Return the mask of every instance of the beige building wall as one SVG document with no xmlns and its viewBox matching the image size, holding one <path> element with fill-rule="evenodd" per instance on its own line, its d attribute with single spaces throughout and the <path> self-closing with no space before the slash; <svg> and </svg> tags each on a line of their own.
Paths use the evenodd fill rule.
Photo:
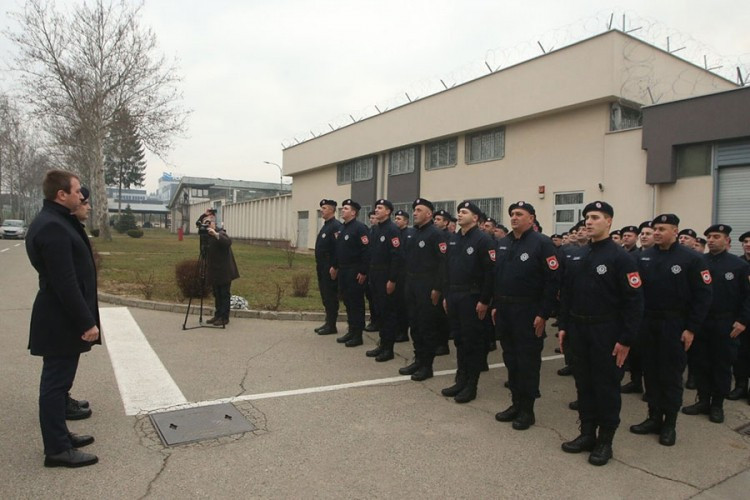
<svg viewBox="0 0 750 500">
<path fill-rule="evenodd" d="M 294 233 L 297 234 L 298 228 L 298 211 L 309 211 L 307 243 L 308 248 L 314 248 L 318 230 L 321 224 L 318 214 L 320 200 L 324 198 L 336 200 L 339 204 L 350 195 L 351 185 L 337 185 L 337 168 L 335 164 L 308 172 L 295 178 L 293 186 L 293 196 L 291 206 L 291 211 L 293 219 L 291 223 Z"/>
<path fill-rule="evenodd" d="M 713 197 L 713 181 L 710 175 L 678 179 L 677 183 L 658 185 L 657 200 L 657 215 L 661 213 L 675 213 L 680 219 L 682 228 L 691 228 L 700 234 L 711 225 Z"/>
</svg>

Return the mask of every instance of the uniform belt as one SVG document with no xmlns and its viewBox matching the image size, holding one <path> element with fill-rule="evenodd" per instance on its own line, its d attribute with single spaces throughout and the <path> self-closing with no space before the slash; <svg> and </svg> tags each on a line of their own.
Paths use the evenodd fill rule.
<svg viewBox="0 0 750 500">
<path fill-rule="evenodd" d="M 577 323 L 588 324 L 596 324 L 609 322 L 618 318 L 615 314 L 599 315 L 594 316 L 588 315 L 581 315 L 571 312 L 570 315 L 573 320 Z"/>
<path fill-rule="evenodd" d="M 707 319 L 733 319 L 736 315 L 732 312 L 709 312 L 707 315 Z"/>
<path fill-rule="evenodd" d="M 645 310 L 645 317 L 651 319 L 676 319 L 683 318 L 686 314 L 686 312 L 681 310 Z"/>
<path fill-rule="evenodd" d="M 498 296 L 496 300 L 500 303 L 509 304 L 528 304 L 536 302 L 538 300 L 532 297 L 518 296 Z"/>
</svg>

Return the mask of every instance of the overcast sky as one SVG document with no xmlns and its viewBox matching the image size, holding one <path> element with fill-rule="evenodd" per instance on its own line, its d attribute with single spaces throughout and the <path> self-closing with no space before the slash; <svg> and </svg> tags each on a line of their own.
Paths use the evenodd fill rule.
<svg viewBox="0 0 750 500">
<path fill-rule="evenodd" d="M 706 53 L 710 66 L 723 64 L 721 71 L 735 79 L 737 63 L 750 71 L 750 3 L 746 0 L 630 0 L 621 4 L 592 0 L 547 0 L 520 2 L 480 0 L 147 0 L 143 9 L 144 22 L 155 30 L 163 53 L 180 60 L 186 108 L 192 109 L 187 137 L 176 141 L 167 165 L 157 158 L 149 157 L 147 187 L 152 192 L 161 173 L 278 182 L 278 169 L 262 162 L 282 163 L 282 143 L 287 145 L 334 126 L 346 123 L 349 113 L 358 119 L 375 110 L 405 101 L 404 91 L 412 97 L 420 97 L 442 86 L 441 77 L 450 86 L 482 73 L 485 59 L 496 68 L 539 53 L 538 40 L 548 51 L 603 31 L 610 12 L 616 12 L 614 26 L 622 27 L 622 12 L 626 12 L 626 29 L 642 28 L 632 33 L 665 49 L 668 35 L 672 48 L 687 47 L 676 54 L 702 64 Z M 3 27 L 10 25 L 6 11 L 19 10 L 20 0 L 0 0 Z M 10 52 L 7 40 L 0 41 L 0 58 L 7 60 Z M 0 78 L 2 88 L 13 88 L 8 74 Z M 58 5 L 74 2 L 58 0 Z"/>
</svg>

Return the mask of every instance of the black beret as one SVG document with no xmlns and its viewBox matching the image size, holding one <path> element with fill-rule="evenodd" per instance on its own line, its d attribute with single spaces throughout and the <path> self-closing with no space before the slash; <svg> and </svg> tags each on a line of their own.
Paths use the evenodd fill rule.
<svg viewBox="0 0 750 500">
<path fill-rule="evenodd" d="M 707 240 L 705 238 L 699 237 L 698 236 L 697 240 L 700 244 L 705 245 L 707 244 Z"/>
<path fill-rule="evenodd" d="M 697 232 L 692 229 L 687 228 L 689 229 L 684 229 L 680 231 L 679 230 L 678 236 L 687 235 L 693 238 L 697 238 Z"/>
<path fill-rule="evenodd" d="M 441 209 L 434 212 L 434 217 L 440 216 L 446 219 L 451 219 L 451 215 L 446 211 Z"/>
<path fill-rule="evenodd" d="M 426 199 L 422 198 L 416 198 L 412 204 L 412 209 L 416 208 L 416 206 L 421 205 L 427 207 L 429 210 L 434 212 L 434 207 L 433 203 Z"/>
<path fill-rule="evenodd" d="M 450 221 L 454 223 L 458 222 L 457 221 L 457 218 L 452 216 L 450 216 Z"/>
<path fill-rule="evenodd" d="M 652 225 L 661 224 L 668 224 L 672 225 L 679 226 L 680 219 L 677 215 L 673 214 L 662 214 L 653 219 Z"/>
<path fill-rule="evenodd" d="M 615 230 L 610 232 L 610 236 L 615 235 L 621 236 L 621 231 L 619 230 Z"/>
<path fill-rule="evenodd" d="M 640 224 L 638 228 L 639 230 L 639 234 L 645 228 L 652 228 L 652 225 L 653 227 L 652 221 L 648 220 L 650 221 L 645 221 Z"/>
<path fill-rule="evenodd" d="M 750 231 L 747 231 L 741 235 L 740 236 L 738 239 L 739 242 L 743 242 L 746 238 L 750 237 Z"/>
<path fill-rule="evenodd" d="M 400 216 L 404 217 L 408 219 L 409 218 L 409 214 L 403 210 L 399 210 L 395 212 L 394 216 Z"/>
<path fill-rule="evenodd" d="M 497 223 L 494 218 L 488 217 L 487 217 L 486 221 L 491 223 L 496 226 L 497 224 Z"/>
<path fill-rule="evenodd" d="M 563 232 L 561 235 L 561 237 L 564 237 L 569 235 L 569 232 Z"/>
<path fill-rule="evenodd" d="M 86 201 L 88 200 L 90 196 L 90 192 L 88 188 L 84 186 L 81 186 L 80 191 L 82 197 L 82 201 Z"/>
<path fill-rule="evenodd" d="M 372 209 L 369 213 L 368 211 L 368 217 L 375 216 L 376 214 L 377 213 L 373 210 Z"/>
<path fill-rule="evenodd" d="M 551 239 L 557 238 L 561 239 L 562 237 L 562 235 L 555 233 L 550 236 Z"/>
<path fill-rule="evenodd" d="M 714 224 L 705 230 L 703 234 L 707 237 L 709 233 L 718 232 L 723 233 L 729 236 L 732 230 L 731 226 L 724 224 Z"/>
<path fill-rule="evenodd" d="M 466 209 L 470 211 L 476 215 L 481 216 L 482 212 L 477 205 L 467 200 L 462 202 L 461 202 L 458 207 L 459 211 L 461 209 Z"/>
<path fill-rule="evenodd" d="M 621 229 L 621 234 L 623 234 L 627 232 L 637 235 L 641 232 L 640 231 L 636 226 L 630 225 L 622 228 Z"/>
<path fill-rule="evenodd" d="M 392 211 L 393 211 L 393 203 L 386 199 L 379 199 L 375 202 L 375 206 L 380 205 L 384 206 Z"/>
<path fill-rule="evenodd" d="M 571 231 L 576 231 L 581 227 L 585 226 L 585 221 L 583 220 L 579 220 L 571 229 Z"/>
<path fill-rule="evenodd" d="M 351 199 L 347 199 L 342 202 L 342 206 L 344 206 L 348 205 L 352 207 L 356 210 L 358 211 L 361 209 L 361 205 Z"/>
<path fill-rule="evenodd" d="M 595 201 L 586 205 L 583 211 L 584 218 L 588 212 L 593 211 L 598 211 L 607 214 L 611 217 L 615 216 L 614 215 L 614 210 L 612 206 L 608 203 L 603 201 Z"/>
<path fill-rule="evenodd" d="M 535 210 L 533 206 L 529 203 L 522 201 L 518 201 L 518 202 L 511 204 L 508 210 L 509 215 L 515 209 L 522 209 L 526 211 L 531 215 L 535 215 Z"/>
<path fill-rule="evenodd" d="M 325 205 L 328 205 L 334 207 L 334 208 L 337 207 L 337 202 L 334 200 L 326 199 L 322 199 L 319 204 L 321 208 L 322 207 Z"/>
<path fill-rule="evenodd" d="M 500 224 L 496 226 L 498 227 L 497 228 L 501 229 L 506 233 L 510 232 L 509 231 L 507 227 L 501 224 Z"/>
</svg>

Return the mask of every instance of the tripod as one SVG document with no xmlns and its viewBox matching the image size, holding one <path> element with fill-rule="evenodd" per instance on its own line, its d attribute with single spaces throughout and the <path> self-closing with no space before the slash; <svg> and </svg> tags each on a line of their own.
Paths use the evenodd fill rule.
<svg viewBox="0 0 750 500">
<path fill-rule="evenodd" d="M 204 298 L 206 287 L 206 277 L 208 241 L 206 234 L 199 230 L 200 245 L 199 248 L 199 269 L 200 291 L 199 322 L 198 326 L 186 327 L 192 303 L 193 297 L 191 296 L 189 300 L 184 321 L 182 327 L 183 330 L 188 330 L 200 328 L 216 328 L 225 329 L 225 325 L 217 326 L 203 323 L 203 312 Z"/>
</svg>

